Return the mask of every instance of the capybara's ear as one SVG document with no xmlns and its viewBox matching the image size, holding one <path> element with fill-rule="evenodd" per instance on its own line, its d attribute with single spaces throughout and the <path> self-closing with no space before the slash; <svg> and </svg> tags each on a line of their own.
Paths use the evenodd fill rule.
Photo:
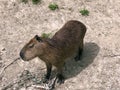
<svg viewBox="0 0 120 90">
<path fill-rule="evenodd" d="M 35 39 L 40 42 L 42 41 L 41 37 L 40 37 L 37 35 L 35 35 Z"/>
</svg>

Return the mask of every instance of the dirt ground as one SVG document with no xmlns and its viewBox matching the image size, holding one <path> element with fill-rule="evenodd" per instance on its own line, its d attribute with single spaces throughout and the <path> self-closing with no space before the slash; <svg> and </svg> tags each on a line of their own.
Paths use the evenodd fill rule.
<svg viewBox="0 0 120 90">
<path fill-rule="evenodd" d="M 43 33 L 52 33 L 52 36 L 56 32 L 61 28 L 63 24 L 69 20 L 78 20 L 84 23 L 87 27 L 87 32 L 85 38 L 85 45 L 82 60 L 76 63 L 74 60 L 67 62 L 66 66 L 67 70 L 64 71 L 64 73 L 66 80 L 64 84 L 56 86 L 55 90 L 120 90 L 120 0 L 43 0 L 37 5 L 33 5 L 30 0 L 26 5 L 19 0 L 0 0 L 0 71 L 7 65 L 19 56 L 19 52 L 26 42 L 28 42 L 31 38 L 37 34 L 40 35 Z M 30 76 L 30 72 L 34 76 L 34 73 L 40 79 L 45 72 L 45 66 L 43 62 L 37 58 L 29 62 L 25 62 L 21 60 L 17 61 L 7 68 L 0 76 L 0 90 L 39 90 L 29 86 L 33 84 L 26 85 L 29 81 L 24 80 L 16 84 L 9 86 L 10 84 L 15 82 L 26 75 Z M 52 2 L 58 3 L 59 9 L 55 11 L 51 11 L 47 6 Z M 78 12 L 85 7 L 90 12 L 89 16 L 83 16 Z M 23 72 L 28 70 L 27 74 Z M 9 87 L 5 89 L 8 85 Z"/>
</svg>

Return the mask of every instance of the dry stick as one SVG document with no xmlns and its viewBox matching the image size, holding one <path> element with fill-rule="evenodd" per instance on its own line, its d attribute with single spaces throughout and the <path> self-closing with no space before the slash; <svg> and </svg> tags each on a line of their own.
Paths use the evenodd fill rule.
<svg viewBox="0 0 120 90">
<path fill-rule="evenodd" d="M 42 90 L 53 90 L 55 86 L 55 83 L 57 79 L 57 77 L 55 77 L 53 81 L 47 84 L 43 85 L 32 85 L 33 88 L 36 88 Z"/>
<path fill-rule="evenodd" d="M 4 67 L 2 69 L 0 73 L 0 76 L 5 70 L 6 69 L 15 62 L 21 58 L 19 57 L 17 58 L 10 63 Z M 11 87 L 15 84 L 21 81 L 19 79 L 19 81 L 12 83 L 11 83 L 3 88 L 2 90 L 5 90 Z M 47 69 L 45 67 L 43 68 L 40 69 L 42 70 Z"/>
<path fill-rule="evenodd" d="M 21 82 L 22 79 L 20 79 L 15 82 L 11 81 L 13 82 L 11 82 L 0 90 L 6 90 L 10 88 L 16 84 Z M 40 86 L 34 85 L 29 85 L 32 86 L 34 88 L 39 88 L 41 90 L 49 90 L 49 87 L 47 85 L 47 84 L 43 86 L 38 85 Z M 26 83 L 24 82 L 30 78 L 26 78 L 25 80 L 24 78 L 22 83 Z M 45 69 L 46 68 L 42 68 L 41 70 Z M 28 85 L 28 87 L 29 87 L 29 86 Z"/>
<path fill-rule="evenodd" d="M 47 84 L 43 86 L 41 85 L 32 85 L 33 88 L 43 90 L 50 90 Z"/>
<path fill-rule="evenodd" d="M 21 79 L 15 82 L 12 82 L 3 88 L 2 89 L 2 90 L 6 90 L 11 87 L 20 82 L 21 82 Z M 1 73 L 0 71 L 0 76 L 3 72 L 3 70 L 4 72 L 6 68 L 7 68 L 15 62 L 21 58 L 17 58 L 14 60 L 6 66 L 2 68 Z M 43 70 L 47 68 L 44 68 L 46 67 L 42 68 L 39 70 Z M 26 81 L 28 79 L 23 80 Z"/>
<path fill-rule="evenodd" d="M 21 58 L 19 57 L 17 58 L 10 63 L 4 67 L 2 69 L 0 73 L 1 76 L 2 74 L 5 70 L 6 69 L 15 62 Z"/>
<path fill-rule="evenodd" d="M 0 71 L 0 75 L 2 75 L 2 74 L 5 70 L 6 69 L 15 62 L 21 58 L 19 57 L 17 58 L 10 63 L 1 69 L 3 70 Z M 41 70 L 44 70 L 46 68 L 41 68 Z"/>
<path fill-rule="evenodd" d="M 50 89 L 51 90 L 55 88 L 55 84 L 57 79 L 57 76 L 56 76 L 51 83 L 48 84 L 48 86 Z"/>
<path fill-rule="evenodd" d="M 6 89 L 10 88 L 16 84 L 21 82 L 21 79 L 15 82 L 13 82 L 13 81 L 8 84 L 8 85 L 2 88 L 2 90 L 8 90 Z M 23 79 L 23 83 L 27 80 L 29 79 L 27 78 L 25 79 Z"/>
</svg>

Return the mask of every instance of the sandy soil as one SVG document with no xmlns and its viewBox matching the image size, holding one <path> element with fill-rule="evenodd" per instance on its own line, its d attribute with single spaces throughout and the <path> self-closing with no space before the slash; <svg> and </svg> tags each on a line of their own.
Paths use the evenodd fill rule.
<svg viewBox="0 0 120 90">
<path fill-rule="evenodd" d="M 67 69 L 64 73 L 67 79 L 64 84 L 56 86 L 55 90 L 120 90 L 120 34 L 120 0 L 43 0 L 39 5 L 32 5 L 31 0 L 26 5 L 19 0 L 0 0 L 0 70 L 19 56 L 20 49 L 22 48 L 24 44 L 30 40 L 36 34 L 40 35 L 44 32 L 53 34 L 59 30 L 65 22 L 72 19 L 82 21 L 87 27 L 87 32 L 85 38 L 85 47 L 82 59 L 82 61 L 76 62 L 72 60 L 66 64 Z M 41 70 L 41 68 L 45 67 L 43 62 L 37 58 L 29 62 L 24 62 L 21 60 L 19 60 L 7 68 L 0 76 L 0 90 L 12 82 L 12 83 L 19 79 L 20 75 L 22 74 L 24 70 L 27 70 L 34 74 L 38 75 L 40 77 L 45 73 L 45 69 Z M 29 88 L 25 89 L 25 85 L 21 85 L 21 87 L 15 85 L 3 90 L 37 90 Z M 59 6 L 59 10 L 53 11 L 49 10 L 48 5 L 52 2 L 56 2 Z M 82 16 L 78 11 L 84 8 L 88 9 L 90 12 L 89 16 Z M 26 81 L 22 84 L 27 83 Z"/>
</svg>

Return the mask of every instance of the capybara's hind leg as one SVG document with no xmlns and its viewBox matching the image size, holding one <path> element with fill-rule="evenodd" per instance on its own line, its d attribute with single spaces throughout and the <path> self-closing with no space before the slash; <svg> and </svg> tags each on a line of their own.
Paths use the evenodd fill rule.
<svg viewBox="0 0 120 90">
<path fill-rule="evenodd" d="M 79 48 L 79 50 L 76 57 L 75 56 L 75 61 L 77 61 L 81 60 L 82 52 L 83 52 L 83 48 Z"/>
<path fill-rule="evenodd" d="M 81 60 L 81 58 L 83 51 L 83 45 L 84 47 L 83 43 L 83 39 L 82 42 L 80 44 L 78 52 L 76 58 L 75 56 L 75 61 L 77 61 Z"/>
</svg>

